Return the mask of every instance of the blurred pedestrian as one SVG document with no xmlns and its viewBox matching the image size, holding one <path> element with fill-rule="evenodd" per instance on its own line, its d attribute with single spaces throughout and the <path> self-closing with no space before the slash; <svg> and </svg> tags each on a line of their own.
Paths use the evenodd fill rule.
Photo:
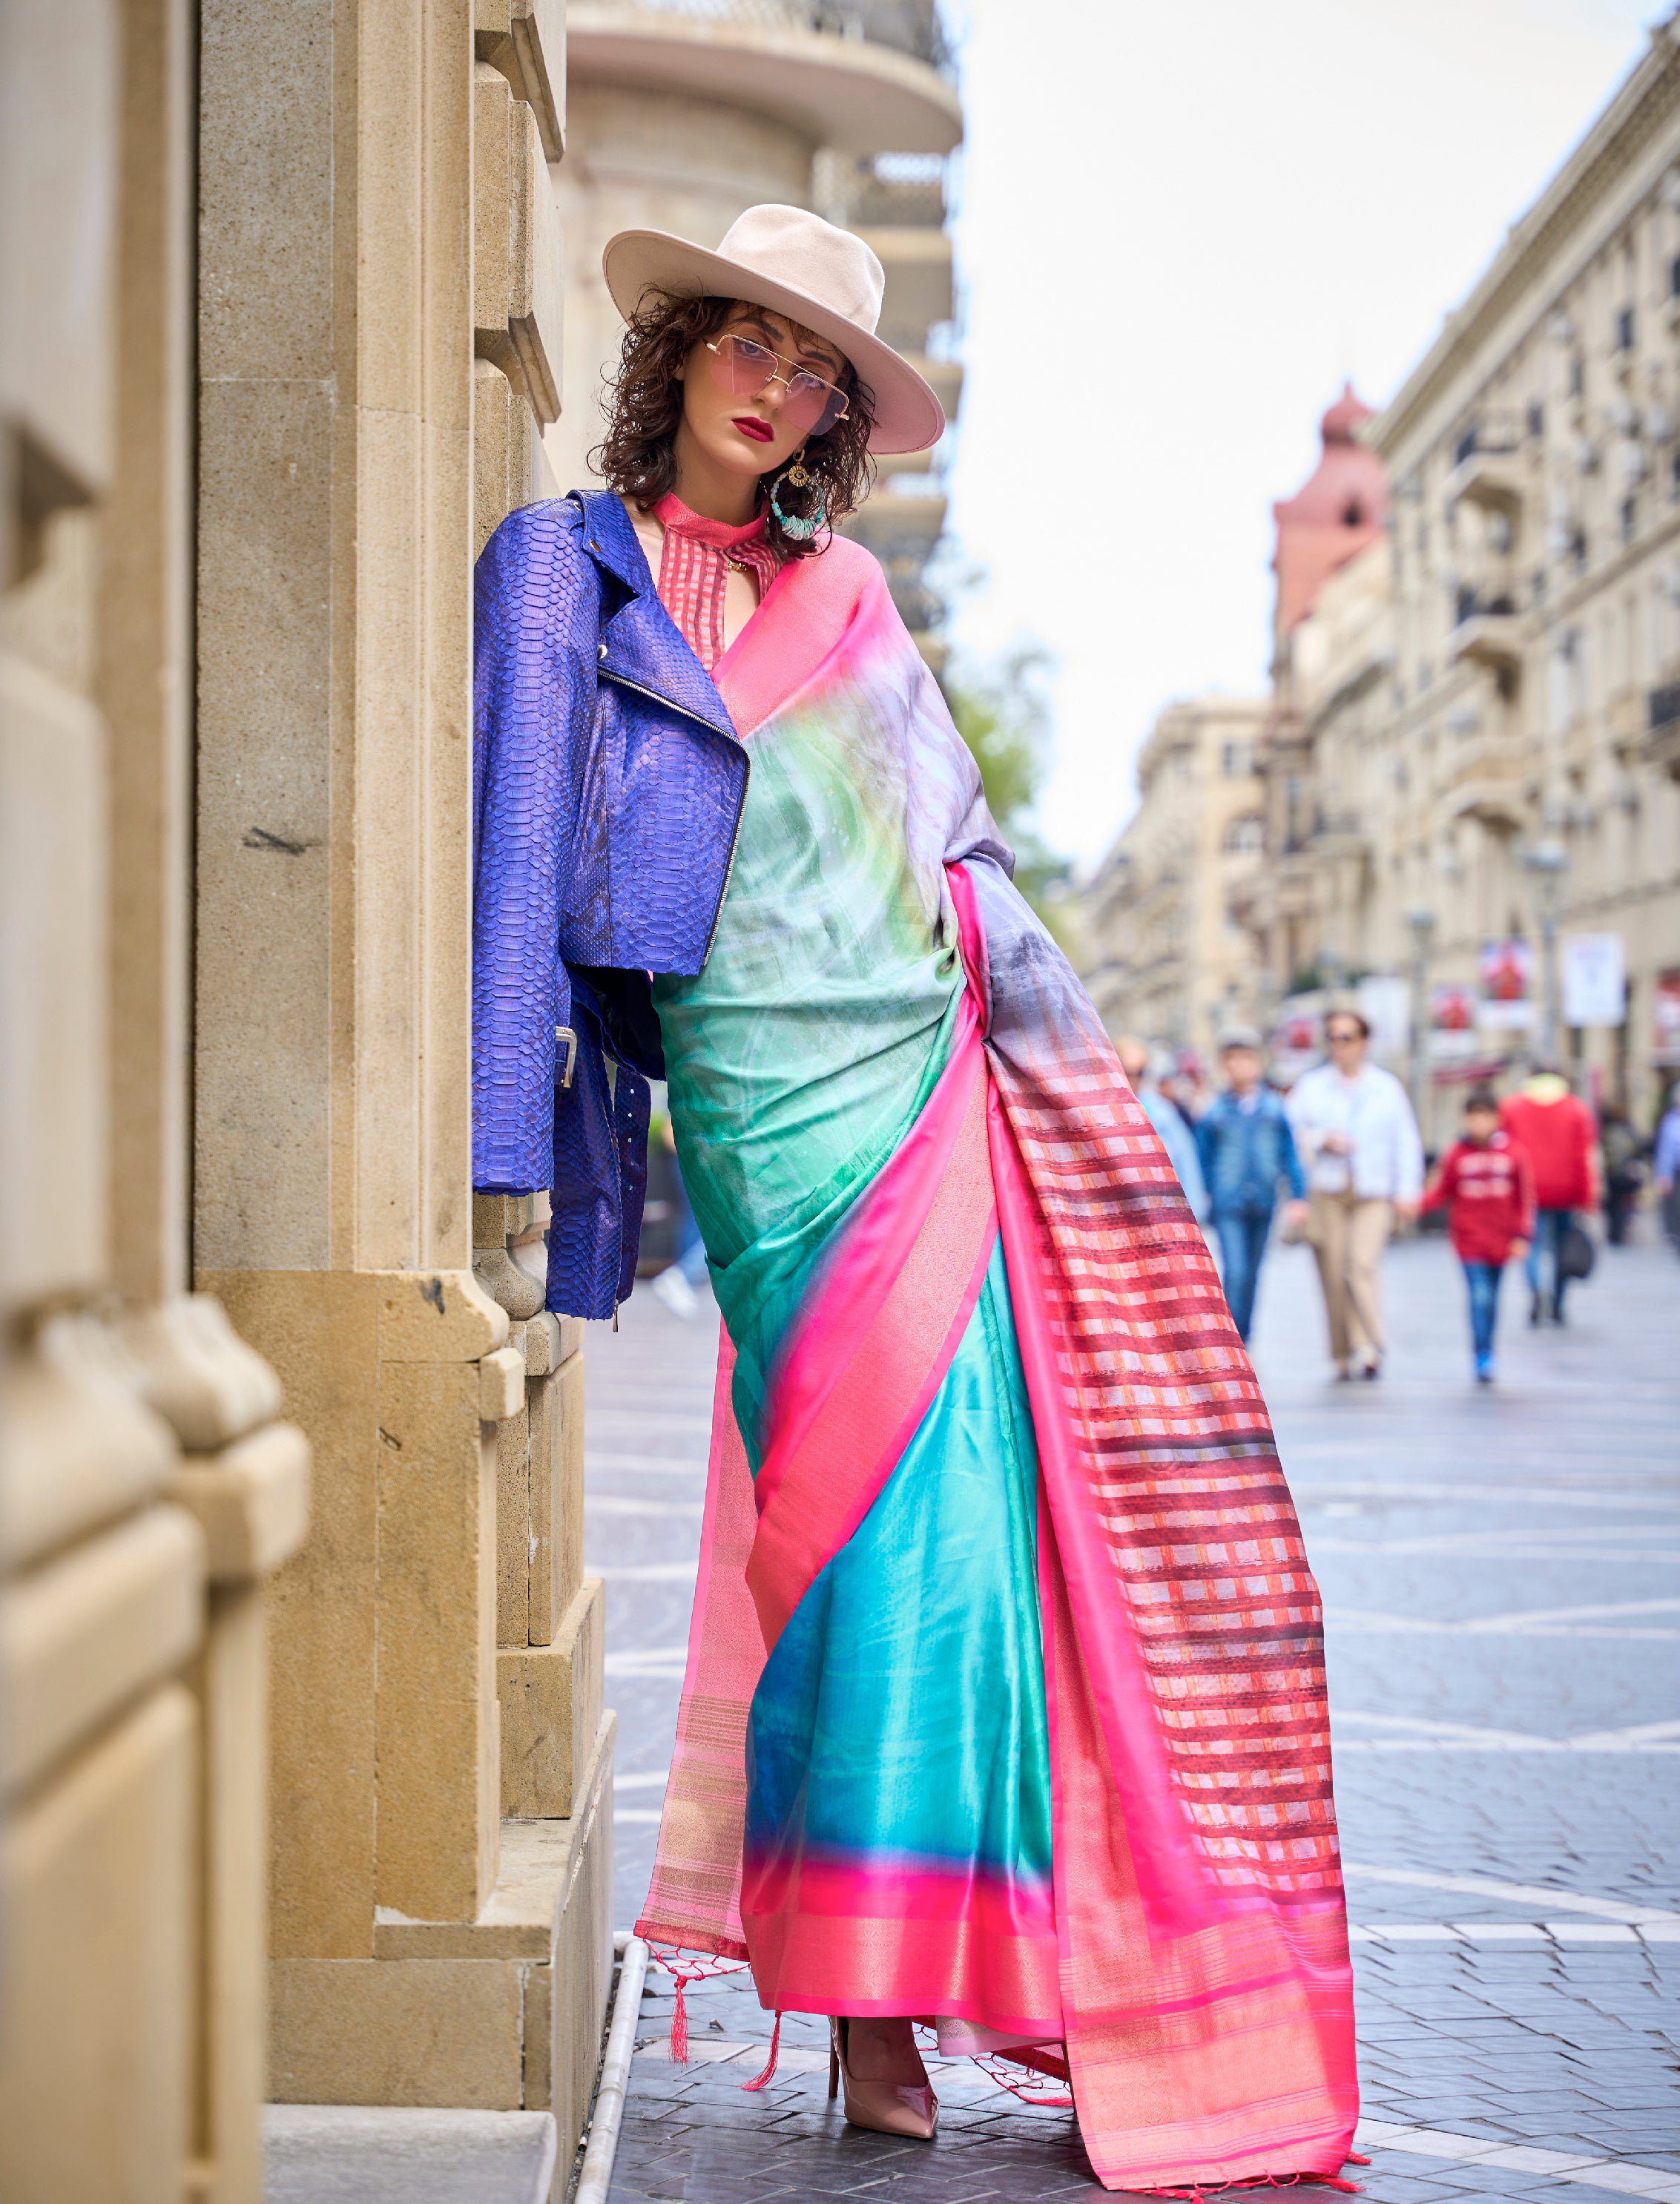
<svg viewBox="0 0 1680 2204">
<path fill-rule="evenodd" d="M 1193 1136 L 1199 1116 L 1200 1090 L 1194 1074 L 1176 1063 L 1168 1071 L 1162 1075 L 1156 1083 L 1159 1093 L 1175 1111 L 1185 1126 Z"/>
<path fill-rule="evenodd" d="M 702 1314 L 704 1306 L 698 1289 L 707 1276 L 707 1260 L 704 1243 L 683 1182 L 671 1120 L 665 1115 L 660 1127 L 660 1135 L 667 1155 L 667 1165 L 676 1211 L 673 1261 L 654 1277 L 651 1285 L 654 1294 L 671 1313 L 688 1322 Z"/>
<path fill-rule="evenodd" d="M 1168 1097 L 1151 1075 L 1151 1053 L 1149 1045 L 1135 1035 L 1127 1035 L 1116 1042 L 1116 1053 L 1134 1094 L 1160 1139 L 1198 1226 L 1206 1224 L 1209 1212 L 1208 1195 L 1199 1160 L 1196 1136 L 1185 1113 Z"/>
<path fill-rule="evenodd" d="M 1653 1173 L 1657 1190 L 1663 1231 L 1671 1247 L 1680 1253 L 1680 1083 L 1671 1088 L 1657 1128 L 1653 1160 Z"/>
<path fill-rule="evenodd" d="M 1602 1204 L 1607 1242 L 1613 1247 L 1626 1243 L 1629 1222 L 1645 1176 L 1644 1144 L 1624 1108 L 1610 1103 L 1600 1112 L 1599 1142 L 1603 1161 L 1604 1186 Z"/>
<path fill-rule="evenodd" d="M 1491 1383 L 1494 1372 L 1494 1342 L 1500 1289 L 1505 1263 L 1527 1257 L 1535 1229 L 1534 1176 L 1527 1154 L 1500 1129 L 1500 1105 L 1491 1089 L 1473 1090 L 1464 1103 L 1463 1137 L 1448 1150 L 1432 1175 L 1421 1205 L 1424 1211 L 1446 1208 L 1452 1244 L 1463 1265 L 1467 1287 L 1474 1371 L 1478 1383 Z"/>
<path fill-rule="evenodd" d="M 1330 1059 L 1302 1075 L 1286 1105 L 1309 1186 L 1310 1227 L 1325 1301 L 1332 1356 L 1339 1378 L 1379 1377 L 1385 1345 L 1379 1277 L 1380 1260 L 1396 1220 L 1408 1224 L 1416 1218 L 1422 1188 L 1424 1154 L 1405 1087 L 1392 1074 L 1368 1062 L 1369 1026 L 1359 1011 L 1338 1009 L 1327 1016 L 1324 1031 Z"/>
<path fill-rule="evenodd" d="M 1198 1123 L 1197 1140 L 1212 1221 L 1218 1235 L 1226 1298 L 1239 1336 L 1246 1344 L 1251 1334 L 1259 1270 L 1267 1245 L 1281 1185 L 1287 1185 L 1290 1200 L 1287 1216 L 1298 1223 L 1305 1222 L 1305 1185 L 1285 1106 L 1278 1095 L 1262 1083 L 1261 1035 L 1252 1028 L 1233 1025 L 1221 1034 L 1218 1046 L 1227 1086 Z"/>
<path fill-rule="evenodd" d="M 1529 1323 L 1538 1326 L 1548 1313 L 1555 1323 L 1563 1324 L 1568 1276 L 1559 1259 L 1576 1212 L 1597 1207 L 1596 1128 L 1591 1111 L 1571 1091 L 1560 1066 L 1550 1060 L 1537 1062 L 1520 1093 L 1506 1097 L 1500 1110 L 1501 1127 L 1527 1153 L 1534 1173 L 1537 1216 L 1526 1265 L 1531 1297 Z"/>
</svg>

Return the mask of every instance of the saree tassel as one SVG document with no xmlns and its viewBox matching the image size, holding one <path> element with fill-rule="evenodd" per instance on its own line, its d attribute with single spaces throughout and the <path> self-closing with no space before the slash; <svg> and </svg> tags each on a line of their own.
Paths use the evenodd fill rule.
<svg viewBox="0 0 1680 2204">
<path fill-rule="evenodd" d="M 741 2085 L 743 2091 L 754 2092 L 763 2089 L 774 2076 L 777 2069 L 779 2048 L 779 2038 L 783 2016 L 781 2011 L 776 2011 L 767 2062 L 763 2070 L 755 2078 Z"/>
<path fill-rule="evenodd" d="M 1210 2190 L 1202 2187 L 1158 2189 L 1133 2193 L 1184 2201 L 1182 2204 L 1215 2204 L 1215 2199 L 1244 2191 L 1314 2186 L 1351 2194 L 1364 2194 L 1362 2185 L 1325 2173 L 1296 2174 L 1282 2177 L 1260 2176 L 1232 2183 L 1224 2183 Z M 1353 2162 L 1369 2163 L 1368 2159 Z"/>
<path fill-rule="evenodd" d="M 678 1974 L 675 1978 L 675 1996 L 671 2027 L 670 2043 L 671 2057 L 673 2063 L 687 2063 L 689 2059 L 688 2025 L 685 1992 L 685 1977 Z"/>
</svg>

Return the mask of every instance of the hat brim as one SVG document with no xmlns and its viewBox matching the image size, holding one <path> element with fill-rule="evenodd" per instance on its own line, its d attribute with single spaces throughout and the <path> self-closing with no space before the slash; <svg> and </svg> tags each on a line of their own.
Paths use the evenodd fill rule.
<svg viewBox="0 0 1680 2204">
<path fill-rule="evenodd" d="M 838 347 L 872 394 L 873 419 L 868 449 L 884 456 L 926 450 L 938 441 L 946 424 L 939 400 L 926 380 L 889 346 L 818 300 L 787 286 L 772 281 L 746 266 L 664 232 L 628 229 L 610 239 L 603 252 L 602 268 L 608 291 L 621 314 L 629 320 L 649 289 L 679 296 L 719 296 L 773 309 L 828 340 Z"/>
</svg>

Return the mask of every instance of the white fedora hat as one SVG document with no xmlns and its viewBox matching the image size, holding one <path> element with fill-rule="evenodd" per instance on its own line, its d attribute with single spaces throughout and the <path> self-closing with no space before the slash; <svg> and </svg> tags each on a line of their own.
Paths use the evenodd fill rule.
<svg viewBox="0 0 1680 2204">
<path fill-rule="evenodd" d="M 931 386 L 876 334 L 885 282 L 881 263 L 862 239 L 799 208 L 766 203 L 748 209 L 731 227 L 714 253 L 665 232 L 631 229 L 614 234 L 603 251 L 602 267 L 609 293 L 621 313 L 630 319 L 649 289 L 681 296 L 716 296 L 773 309 L 837 345 L 873 398 L 871 450 L 887 454 L 916 452 L 934 445 L 945 426 L 943 411 Z"/>
</svg>

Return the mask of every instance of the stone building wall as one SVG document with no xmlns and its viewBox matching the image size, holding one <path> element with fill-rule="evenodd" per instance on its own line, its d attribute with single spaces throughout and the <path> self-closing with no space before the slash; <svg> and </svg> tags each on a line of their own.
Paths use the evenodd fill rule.
<svg viewBox="0 0 1680 2204">
<path fill-rule="evenodd" d="M 264 1923 L 268 1585 L 305 1530 L 309 1448 L 295 1424 L 278 1420 L 279 1384 L 213 1299 L 188 1291 L 192 927 L 194 21 L 184 0 L 15 0 L 0 15 L 0 2191 L 18 2204 L 258 2203 L 265 2035 Z"/>
<path fill-rule="evenodd" d="M 315 0 L 280 10 L 216 0 L 16 0 L 0 16 L 9 130 L 0 145 L 0 976 L 4 1433 L 0 1499 L 0 2189 L 20 2204 L 257 2203 L 263 2098 L 552 2113 L 562 2191 L 592 2087 L 611 1964 L 612 1712 L 603 1708 L 601 1587 L 582 1576 L 582 1328 L 538 1312 L 536 1205 L 473 1200 L 469 1148 L 471 566 L 506 512 L 553 489 L 541 442 L 562 404 L 560 243 L 549 166 L 564 157 L 565 63 L 559 0 Z"/>
</svg>

